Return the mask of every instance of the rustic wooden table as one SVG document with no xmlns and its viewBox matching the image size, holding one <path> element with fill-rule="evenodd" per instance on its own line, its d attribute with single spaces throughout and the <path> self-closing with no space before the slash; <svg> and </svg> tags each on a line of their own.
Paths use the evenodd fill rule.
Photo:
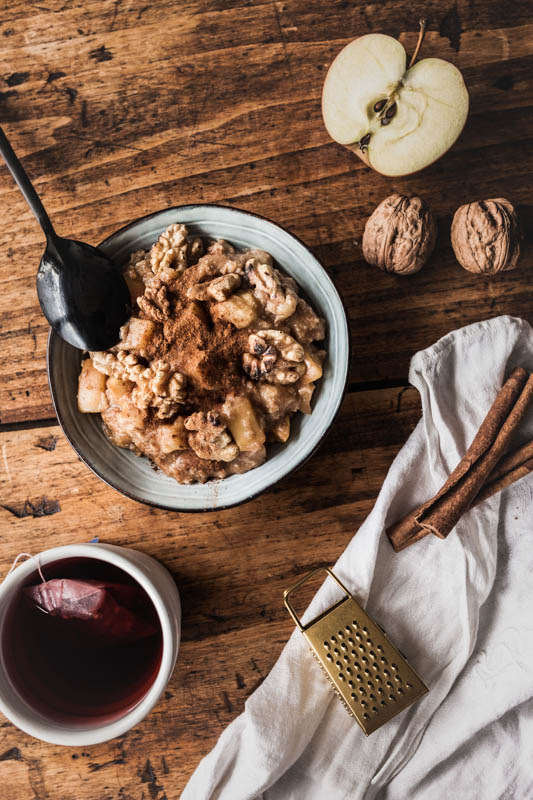
<svg viewBox="0 0 533 800">
<path fill-rule="evenodd" d="M 325 266 L 345 300 L 352 327 L 353 360 L 350 387 L 336 423 L 322 447 L 304 467 L 263 496 L 241 507 L 205 515 L 174 514 L 144 507 L 108 489 L 77 458 L 55 422 L 46 380 L 47 326 L 38 307 L 33 280 L 43 245 L 40 231 L 4 166 L 0 168 L 1 317 L 0 452 L 0 571 L 4 575 L 16 554 L 99 537 L 104 541 L 136 547 L 159 558 L 175 575 L 183 600 L 183 638 L 176 671 L 156 709 L 140 726 L 118 740 L 81 750 L 53 746 L 31 739 L 5 720 L 0 725 L 0 783 L 3 797 L 17 800 L 175 800 L 192 772 L 270 669 L 293 627 L 281 603 L 283 589 L 301 572 L 336 559 L 371 508 L 391 461 L 421 413 L 417 393 L 406 384 L 411 355 L 457 326 L 506 312 L 532 319 L 530 270 L 533 260 L 526 252 L 518 271 L 488 280 L 465 272 L 455 262 L 448 235 L 451 216 L 459 203 L 503 195 L 522 205 L 527 219 L 533 168 L 533 92 L 531 3 L 441 3 L 436 0 L 379 3 L 240 0 L 39 0 L 4 0 L 0 9 L 0 119 L 61 233 L 95 243 L 131 219 L 167 206 L 198 201 L 225 203 L 258 212 L 284 225 L 304 239 Z M 394 34 L 412 51 L 422 12 L 431 19 L 423 54 L 448 58 L 462 70 L 472 99 L 467 126 L 455 147 L 435 165 L 412 177 L 390 180 L 371 171 L 347 151 L 330 141 L 321 121 L 320 94 L 327 67 L 340 48 L 355 36 L 375 30 Z M 363 262 L 359 245 L 365 220 L 378 202 L 393 191 L 422 194 L 440 217 L 437 251 L 426 269 L 410 279 L 386 275 Z"/>
</svg>

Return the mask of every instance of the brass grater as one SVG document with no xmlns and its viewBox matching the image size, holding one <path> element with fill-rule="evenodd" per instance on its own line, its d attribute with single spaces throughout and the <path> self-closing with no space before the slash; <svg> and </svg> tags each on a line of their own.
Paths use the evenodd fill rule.
<svg viewBox="0 0 533 800">
<path fill-rule="evenodd" d="M 335 692 L 349 713 L 354 716 L 366 735 L 372 733 L 426 693 L 428 689 L 400 652 L 395 648 L 379 625 L 365 612 L 346 588 L 330 569 L 321 567 L 304 576 L 291 588 L 284 592 L 284 602 L 294 621 L 306 638 L 313 654 L 333 687 Z M 289 596 L 306 581 L 321 571 L 325 571 L 338 585 L 346 595 L 330 608 L 305 625 L 300 622 L 289 600 Z"/>
</svg>

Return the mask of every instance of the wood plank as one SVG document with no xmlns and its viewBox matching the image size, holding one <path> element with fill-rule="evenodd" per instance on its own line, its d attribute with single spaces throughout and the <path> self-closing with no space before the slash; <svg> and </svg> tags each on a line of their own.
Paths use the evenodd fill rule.
<svg viewBox="0 0 533 800">
<path fill-rule="evenodd" d="M 416 176 L 391 180 L 370 171 L 347 151 L 329 141 L 320 116 L 320 93 L 325 70 L 342 45 L 354 36 L 377 29 L 398 35 L 410 52 L 416 39 L 417 22 L 407 1 L 367 6 L 357 2 L 316 6 L 300 0 L 273 3 L 203 0 L 185 3 L 97 0 L 64 4 L 54 0 L 31 10 L 18 0 L 9 0 L 0 10 L 1 118 L 61 233 L 95 243 L 133 218 L 166 206 L 190 202 L 220 202 L 259 212 L 290 228 L 310 245 L 335 281 L 347 305 L 353 332 L 353 382 L 404 380 L 412 354 L 457 326 L 506 312 L 532 319 L 528 251 L 518 272 L 490 279 L 468 275 L 455 262 L 447 234 L 452 213 L 461 202 L 483 197 L 506 196 L 528 207 L 533 166 L 533 129 L 532 26 L 524 3 L 505 9 L 494 1 L 472 9 L 463 2 L 446 10 L 433 0 L 424 7 L 433 24 L 424 45 L 425 55 L 447 57 L 462 69 L 471 94 L 471 113 L 465 130 L 450 154 Z M 5 168 L 0 169 L 0 242 L 5 256 L 0 281 L 0 337 L 3 347 L 0 387 L 0 422 L 43 419 L 53 415 L 45 375 L 46 324 L 35 300 L 34 275 L 42 249 L 41 235 Z M 363 263 L 359 245 L 365 221 L 377 203 L 392 191 L 423 194 L 440 217 L 439 241 L 431 264 L 420 274 L 408 279 L 385 275 Z"/>
<path fill-rule="evenodd" d="M 0 725 L 0 776 L 7 798 L 26 799 L 30 787 L 41 800 L 139 800 L 143 797 L 177 799 L 199 759 L 209 751 L 226 725 L 243 709 L 244 701 L 270 669 L 293 628 L 282 604 L 282 592 L 296 577 L 316 565 L 333 563 L 370 510 L 394 455 L 413 428 L 420 414 L 419 395 L 412 387 L 349 394 L 329 436 L 309 463 L 263 496 L 234 509 L 202 515 L 175 514 L 146 507 L 124 498 L 97 479 L 79 460 L 57 426 L 0 433 L 0 572 L 5 574 L 18 551 L 37 552 L 50 546 L 90 540 L 97 531 L 102 541 L 133 547 L 157 557 L 169 568 L 177 581 L 184 609 L 182 643 L 175 675 L 152 715 L 126 736 L 105 744 L 79 749 L 62 748 L 35 741 L 6 722 Z M 56 513 L 38 517 L 43 506 Z"/>
</svg>

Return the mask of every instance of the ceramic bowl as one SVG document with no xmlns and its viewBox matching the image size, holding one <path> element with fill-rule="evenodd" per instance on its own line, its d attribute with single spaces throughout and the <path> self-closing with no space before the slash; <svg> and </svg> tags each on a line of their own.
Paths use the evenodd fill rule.
<svg viewBox="0 0 533 800">
<path fill-rule="evenodd" d="M 139 249 L 148 249 L 169 224 L 177 222 L 186 224 L 191 234 L 225 239 L 240 248 L 260 248 L 270 253 L 287 274 L 292 276 L 316 311 L 325 318 L 327 327 L 326 349 L 327 355 L 323 377 L 318 383 L 313 399 L 313 413 L 309 415 L 296 414 L 291 423 L 291 436 L 285 444 L 269 445 L 266 463 L 246 473 L 203 484 L 181 485 L 150 466 L 150 462 L 112 444 L 103 433 L 100 415 L 82 414 L 77 409 L 77 383 L 82 353 L 51 332 L 48 344 L 48 375 L 55 411 L 63 431 L 80 458 L 106 483 L 126 496 L 151 505 L 174 511 L 204 511 L 225 508 L 253 498 L 290 473 L 312 454 L 330 427 L 340 406 L 346 386 L 349 362 L 349 331 L 343 304 L 330 278 L 317 260 L 301 241 L 279 226 L 257 215 L 229 207 L 214 205 L 187 205 L 156 212 L 131 223 L 110 236 L 99 246 L 118 263 L 126 262 L 130 253 Z"/>
</svg>

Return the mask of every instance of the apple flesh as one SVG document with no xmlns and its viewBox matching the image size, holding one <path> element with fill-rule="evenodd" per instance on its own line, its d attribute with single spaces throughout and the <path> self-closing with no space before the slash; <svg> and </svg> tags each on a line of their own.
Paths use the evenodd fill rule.
<svg viewBox="0 0 533 800">
<path fill-rule="evenodd" d="M 406 53 L 401 43 L 392 37 L 381 34 L 367 34 L 351 42 L 336 56 L 327 74 L 322 95 L 322 112 L 326 128 L 333 139 L 351 149 L 376 171 L 388 176 L 406 175 L 420 170 L 440 158 L 454 143 L 462 131 L 468 114 L 469 98 L 461 73 L 453 64 L 442 59 L 426 58 L 407 68 Z"/>
</svg>

